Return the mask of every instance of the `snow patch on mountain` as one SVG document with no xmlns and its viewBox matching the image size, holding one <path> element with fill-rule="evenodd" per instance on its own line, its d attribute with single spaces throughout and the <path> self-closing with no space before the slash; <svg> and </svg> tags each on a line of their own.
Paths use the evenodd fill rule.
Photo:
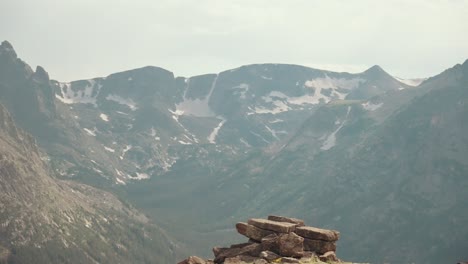
<svg viewBox="0 0 468 264">
<path fill-rule="evenodd" d="M 250 133 L 256 136 L 266 143 L 268 144 L 271 143 L 259 134 L 252 131 L 250 131 Z"/>
<path fill-rule="evenodd" d="M 398 80 L 400 82 L 406 84 L 410 86 L 416 87 L 420 85 L 421 83 L 427 79 L 428 78 L 420 78 L 408 79 L 404 79 L 394 76 L 394 78 Z"/>
<path fill-rule="evenodd" d="M 297 104 L 293 102 L 296 98 L 297 97 L 289 97 L 281 92 L 277 91 L 273 91 L 268 94 L 269 95 L 263 96 L 261 98 L 265 103 L 269 103 L 273 105 L 273 108 L 269 109 L 264 107 L 255 107 L 255 110 L 254 110 L 256 114 L 265 114 L 269 113 L 272 114 L 276 114 L 288 111 L 293 109 L 287 104 Z"/>
<path fill-rule="evenodd" d="M 361 104 L 364 109 L 370 111 L 374 111 L 381 107 L 383 104 L 384 103 L 375 104 L 369 101 L 368 102 L 364 102 L 366 103 Z"/>
<path fill-rule="evenodd" d="M 276 118 L 277 119 L 275 119 L 268 121 L 270 124 L 281 123 L 279 122 L 284 122 L 284 120 Z"/>
<path fill-rule="evenodd" d="M 265 127 L 272 135 L 276 140 L 279 140 L 279 136 L 278 138 L 276 131 L 270 128 L 269 126 L 265 125 Z"/>
<path fill-rule="evenodd" d="M 264 96 L 261 98 L 265 101 L 264 102 L 273 104 L 273 108 L 269 109 L 270 108 L 260 107 L 255 107 L 254 113 L 260 114 L 276 114 L 284 112 L 291 110 L 291 109 L 280 97 L 280 100 L 279 100 L 270 96 Z M 253 113 L 247 113 L 248 115 L 253 114 Z M 275 92 L 270 92 L 273 93 L 277 93 Z M 281 92 L 276 92 L 279 93 Z"/>
<path fill-rule="evenodd" d="M 131 149 L 132 149 L 132 145 L 126 145 L 124 149 L 123 148 L 122 153 L 120 157 L 118 157 L 122 160 L 123 160 L 126 153 L 127 152 Z"/>
<path fill-rule="evenodd" d="M 96 98 L 99 93 L 102 86 L 101 84 L 96 84 L 96 81 L 91 79 L 92 80 L 87 80 L 88 84 L 85 88 L 77 90 L 73 90 L 71 83 L 58 83 L 61 91 L 61 95 L 55 93 L 55 97 L 62 102 L 66 104 L 75 104 L 79 103 L 84 104 L 92 104 L 96 107 Z"/>
<path fill-rule="evenodd" d="M 83 128 L 83 129 L 88 135 L 96 137 L 96 131 L 95 127 L 93 130 L 91 130 L 87 128 Z"/>
<path fill-rule="evenodd" d="M 338 91 L 341 90 L 351 90 L 359 86 L 364 80 L 360 78 L 347 79 L 341 78 L 331 78 L 327 75 L 323 78 L 318 78 L 306 81 L 304 84 L 305 87 L 314 89 L 314 95 L 306 95 L 293 99 L 291 103 L 300 104 L 318 104 L 321 100 L 325 103 L 329 102 L 333 99 L 338 99 L 343 100 L 348 93 Z M 330 96 L 322 94 L 322 89 L 332 89 Z"/>
<path fill-rule="evenodd" d="M 170 157 L 166 159 L 162 159 L 161 162 L 162 162 L 161 167 L 164 171 L 169 171 L 169 170 L 177 161 L 178 157 Z"/>
<path fill-rule="evenodd" d="M 249 85 L 244 83 L 242 83 L 239 85 L 231 88 L 236 90 L 234 94 L 237 95 L 239 95 L 240 99 L 244 99 L 246 98 L 246 94 L 249 90 Z"/>
<path fill-rule="evenodd" d="M 116 111 L 116 113 L 123 115 L 127 115 L 127 116 L 130 114 L 119 111 Z"/>
<path fill-rule="evenodd" d="M 104 145 L 104 149 L 109 152 L 114 153 L 115 151 L 116 150 L 109 147 L 105 146 Z"/>
<path fill-rule="evenodd" d="M 178 121 L 179 116 L 183 115 L 184 113 L 185 112 L 181 110 L 177 110 L 177 109 L 174 111 L 170 109 L 168 109 L 169 112 L 173 114 L 173 119 L 177 120 Z"/>
<path fill-rule="evenodd" d="M 121 176 L 125 176 L 124 175 L 120 170 L 116 169 L 115 170 L 117 174 L 117 175 Z"/>
<path fill-rule="evenodd" d="M 329 135 L 323 143 L 320 149 L 323 150 L 328 150 L 332 148 L 336 145 L 336 135 L 341 129 L 344 125 L 345 124 L 350 112 L 351 108 L 351 106 L 348 106 L 346 115 L 344 120 L 338 128 Z"/>
<path fill-rule="evenodd" d="M 131 99 L 127 98 L 128 99 L 112 94 L 108 94 L 105 99 L 109 101 L 113 101 L 119 104 L 124 105 L 125 105 L 130 108 L 130 110 L 134 111 L 138 109 L 135 102 Z"/>
<path fill-rule="evenodd" d="M 255 107 L 254 112 L 247 113 L 248 115 L 253 114 L 276 114 L 289 111 L 294 109 L 292 106 L 307 104 L 316 104 L 320 103 L 320 99 L 324 99 L 324 103 L 329 101 L 328 97 L 320 95 L 305 95 L 298 97 L 290 97 L 278 91 L 272 91 L 267 95 L 260 98 L 266 103 L 272 104 L 272 108 L 268 108 L 263 106 L 261 107 Z M 320 91 L 316 89 L 315 94 L 320 93 Z"/>
<path fill-rule="evenodd" d="M 214 90 L 218 79 L 219 75 L 216 75 L 215 79 L 214 79 L 209 92 L 205 98 L 201 99 L 190 99 L 186 98 L 186 92 L 190 86 L 190 80 L 187 81 L 187 87 L 183 97 L 183 101 L 176 105 L 176 111 L 180 111 L 185 115 L 190 115 L 198 117 L 212 117 L 216 116 L 215 114 L 209 106 L 209 101 Z"/>
<path fill-rule="evenodd" d="M 155 129 L 153 128 L 155 127 L 151 127 L 150 134 L 151 138 L 152 136 L 156 141 L 160 141 L 160 137 L 156 135 L 158 134 L 157 133 Z"/>
<path fill-rule="evenodd" d="M 116 178 L 115 177 L 116 181 L 115 183 L 119 185 L 126 185 L 126 183 L 122 180 L 117 177 Z"/>
<path fill-rule="evenodd" d="M 324 78 L 317 78 L 310 80 L 306 81 L 303 85 L 310 88 L 321 89 L 334 89 L 332 90 L 341 89 L 345 89 L 350 90 L 358 87 L 361 83 L 365 82 L 365 80 L 360 78 L 344 79 L 346 78 L 331 78 L 327 75 L 326 74 Z"/>
<path fill-rule="evenodd" d="M 167 110 L 174 115 L 171 116 L 184 131 L 186 133 L 190 135 L 192 137 L 190 138 L 186 135 L 184 135 L 186 138 L 197 143 L 199 142 L 195 135 L 190 132 L 179 120 L 179 117 L 183 115 L 184 115 L 185 112 L 179 109 L 177 109 L 174 111 L 170 109 Z"/>
<path fill-rule="evenodd" d="M 244 144 L 245 146 L 250 148 L 251 146 L 245 139 L 241 138 L 240 137 L 240 142 Z"/>
<path fill-rule="evenodd" d="M 148 179 L 151 177 L 148 174 L 144 173 L 140 173 L 136 172 L 136 177 L 131 177 L 132 180 L 141 180 Z"/>
<path fill-rule="evenodd" d="M 211 144 L 215 144 L 216 142 L 216 138 L 219 132 L 219 131 L 222 127 L 226 121 L 224 118 L 220 117 L 217 118 L 220 118 L 222 120 L 218 125 L 218 126 L 214 128 L 214 129 L 210 134 L 207 139 Z"/>
<path fill-rule="evenodd" d="M 309 93 L 306 92 L 303 96 L 290 97 L 279 91 L 272 91 L 268 94 L 260 98 L 265 102 L 272 105 L 272 107 L 258 106 L 255 107 L 254 112 L 247 113 L 248 115 L 255 114 L 276 114 L 292 110 L 297 109 L 297 106 L 310 105 L 316 105 L 320 103 L 327 103 L 333 100 L 344 100 L 348 93 L 347 90 L 353 89 L 359 86 L 364 80 L 360 78 L 347 79 L 341 78 L 331 78 L 325 74 L 325 78 L 316 78 L 305 82 L 303 87 L 311 88 Z M 330 89 L 326 95 L 321 91 L 325 89 Z"/>
<path fill-rule="evenodd" d="M 109 122 L 109 117 L 105 114 L 101 113 L 99 117 L 104 121 L 107 122 Z"/>
</svg>

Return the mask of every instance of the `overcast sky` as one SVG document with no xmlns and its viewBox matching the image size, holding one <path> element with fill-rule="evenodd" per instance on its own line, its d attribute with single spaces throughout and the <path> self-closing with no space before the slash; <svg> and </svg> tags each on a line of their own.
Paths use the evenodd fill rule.
<svg viewBox="0 0 468 264">
<path fill-rule="evenodd" d="M 468 59 L 468 0 L 361 0 L 161 0 L 0 0 L 0 38 L 10 41 L 20 57 L 32 66 L 41 65 L 47 70 L 53 79 L 68 81 L 107 75 L 114 72 L 150 65 L 166 68 L 178 76 L 191 76 L 199 74 L 218 72 L 247 64 L 268 62 L 297 64 L 339 71 L 360 72 L 373 65 L 378 64 L 391 74 L 406 78 L 431 76 Z"/>
</svg>

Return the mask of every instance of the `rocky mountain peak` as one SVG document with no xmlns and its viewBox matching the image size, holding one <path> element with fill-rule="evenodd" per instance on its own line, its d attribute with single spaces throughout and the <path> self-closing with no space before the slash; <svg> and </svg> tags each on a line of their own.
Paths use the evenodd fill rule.
<svg viewBox="0 0 468 264">
<path fill-rule="evenodd" d="M 6 51 L 15 52 L 13 47 L 11 43 L 6 40 L 5 40 L 1 43 L 0 48 L 0 52 L 2 51 Z"/>
<path fill-rule="evenodd" d="M 49 75 L 46 70 L 42 67 L 38 65 L 34 74 L 34 78 L 39 81 L 46 82 L 47 82 L 51 79 L 49 79 Z"/>
<path fill-rule="evenodd" d="M 369 75 L 384 74 L 388 75 L 379 65 L 375 65 L 371 67 L 365 71 L 364 72 L 364 73 Z"/>
<path fill-rule="evenodd" d="M 140 108 L 151 107 L 154 102 L 162 98 L 175 97 L 175 78 L 172 72 L 162 68 L 153 66 L 144 67 L 116 73 L 110 75 L 104 78 L 96 78 L 92 80 L 87 80 L 89 85 L 79 87 L 78 82 L 72 82 L 71 86 L 77 95 L 81 93 L 85 93 L 86 87 L 90 87 L 91 97 L 104 101 L 113 100 L 123 102 L 122 100 L 127 101 L 126 105 L 139 105 Z M 118 97 L 120 99 L 114 99 Z"/>
<path fill-rule="evenodd" d="M 20 74 L 26 76 L 28 79 L 33 73 L 33 72 L 29 65 L 28 65 L 17 57 L 17 55 L 11 43 L 5 40 L 1 43 L 0 48 L 0 78 L 8 79 L 13 75 Z"/>
<path fill-rule="evenodd" d="M 8 49 L 13 49 L 13 47 L 10 42 L 9 42 L 6 40 L 4 40 L 0 46 L 3 48 Z"/>
<path fill-rule="evenodd" d="M 452 67 L 445 70 L 441 73 L 432 77 L 428 78 L 425 82 L 426 83 L 433 83 L 430 85 L 435 86 L 439 86 L 444 84 L 448 84 L 455 85 L 459 82 L 465 83 L 466 78 L 467 80 L 468 70 L 468 59 L 461 64 L 459 63 Z"/>
<path fill-rule="evenodd" d="M 107 79 L 117 78 L 122 78 L 129 79 L 129 81 L 135 80 L 137 78 L 146 78 L 152 76 L 160 76 L 158 75 L 167 76 L 172 76 L 173 79 L 173 74 L 171 71 L 155 66 L 143 66 L 145 67 L 137 68 L 125 71 L 115 73 L 108 76 Z"/>
<path fill-rule="evenodd" d="M 13 47 L 10 42 L 9 42 L 6 40 L 5 40 L 1 43 L 0 47 L 2 48 L 9 49 L 13 49 Z"/>
<path fill-rule="evenodd" d="M 4 56 L 1 56 L 2 55 L 6 55 L 12 59 L 16 59 L 17 57 L 17 55 L 13 47 L 10 42 L 9 42 L 5 40 L 1 43 L 0 48 L 0 58 Z"/>
</svg>

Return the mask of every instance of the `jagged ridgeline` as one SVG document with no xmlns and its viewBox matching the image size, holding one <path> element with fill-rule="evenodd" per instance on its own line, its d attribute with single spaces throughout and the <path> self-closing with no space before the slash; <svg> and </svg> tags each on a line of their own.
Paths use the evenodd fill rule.
<svg viewBox="0 0 468 264">
<path fill-rule="evenodd" d="M 16 173 L 20 175 L 42 175 L 18 185 L 13 181 L 24 177 L 2 177 L 2 184 L 14 183 L 0 197 L 18 206 L 5 207 L 2 212 L 0 247 L 0 258 L 14 255 L 14 248 L 28 250 L 28 256 L 44 255 L 48 248 L 66 248 L 60 238 L 49 240 L 39 236 L 43 230 L 65 239 L 67 232 L 54 224 L 76 231 L 78 240 L 65 240 L 70 248 L 91 259 L 106 256 L 111 260 L 128 257 L 137 252 L 167 256 L 170 264 L 191 255 L 211 256 L 211 245 L 242 242 L 240 236 L 231 230 L 236 220 L 273 214 L 294 215 L 315 226 L 341 231 L 339 257 L 348 260 L 399 263 L 435 263 L 456 262 L 467 258 L 468 186 L 468 108 L 468 60 L 426 80 L 400 80 L 376 66 L 357 74 L 332 72 L 294 65 L 272 64 L 248 65 L 214 74 L 177 78 L 171 71 L 150 66 L 86 80 L 63 82 L 55 80 L 40 65 L 34 70 L 20 60 L 8 41 L 0 45 L 0 102 L 7 108 L 17 125 L 37 140 L 38 154 L 31 159 L 34 173 Z M 29 163 L 20 157 L 27 154 L 10 134 L 1 136 L 10 143 L 0 150 L 11 154 L 7 160 L 14 160 L 12 167 L 27 167 Z M 56 241 L 49 246 L 43 247 L 9 243 L 20 239 L 24 231 L 28 238 L 38 234 L 39 241 Z M 127 237 L 129 241 L 140 241 L 139 231 L 129 232 L 128 225 L 133 225 L 151 238 L 134 244 L 103 240 L 101 236 Z M 12 219 L 24 211 L 29 215 L 18 223 Z M 46 183 L 31 187 L 36 179 L 48 179 Z M 105 223 L 113 215 L 122 221 Z M 106 200 L 108 196 L 110 206 L 97 202 Z M 85 244 L 95 234 L 94 244 Z M 107 192 L 118 196 L 121 203 Z M 175 259 L 169 258 L 173 248 Z"/>
</svg>

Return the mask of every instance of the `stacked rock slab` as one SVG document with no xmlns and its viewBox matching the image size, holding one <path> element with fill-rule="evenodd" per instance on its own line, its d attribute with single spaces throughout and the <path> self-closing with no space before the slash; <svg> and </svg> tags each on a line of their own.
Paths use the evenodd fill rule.
<svg viewBox="0 0 468 264">
<path fill-rule="evenodd" d="M 303 226 L 305 225 L 303 220 L 299 219 L 286 217 L 281 216 L 270 215 L 267 219 L 272 221 L 279 222 L 292 223 L 297 225 L 295 226 Z"/>
<path fill-rule="evenodd" d="M 317 253 L 322 254 L 331 251 L 336 252 L 336 242 L 339 238 L 339 232 L 332 230 L 321 229 L 313 227 L 303 226 L 305 227 L 298 227 L 295 232 L 300 236 L 304 238 L 304 249 L 309 251 L 313 251 Z"/>
<path fill-rule="evenodd" d="M 252 218 L 246 222 L 240 222 L 236 224 L 237 232 L 249 238 L 247 243 L 233 245 L 228 248 L 223 248 L 217 247 L 213 248 L 214 260 L 205 262 L 200 264 L 217 263 L 215 264 L 228 263 L 299 263 L 304 260 L 315 258 L 324 261 L 329 261 L 340 262 L 336 255 L 336 242 L 339 238 L 339 231 L 322 229 L 305 225 L 303 220 L 292 218 L 271 215 L 266 219 Z M 188 262 L 187 260 L 178 264 L 190 264 L 199 262 Z"/>
</svg>

